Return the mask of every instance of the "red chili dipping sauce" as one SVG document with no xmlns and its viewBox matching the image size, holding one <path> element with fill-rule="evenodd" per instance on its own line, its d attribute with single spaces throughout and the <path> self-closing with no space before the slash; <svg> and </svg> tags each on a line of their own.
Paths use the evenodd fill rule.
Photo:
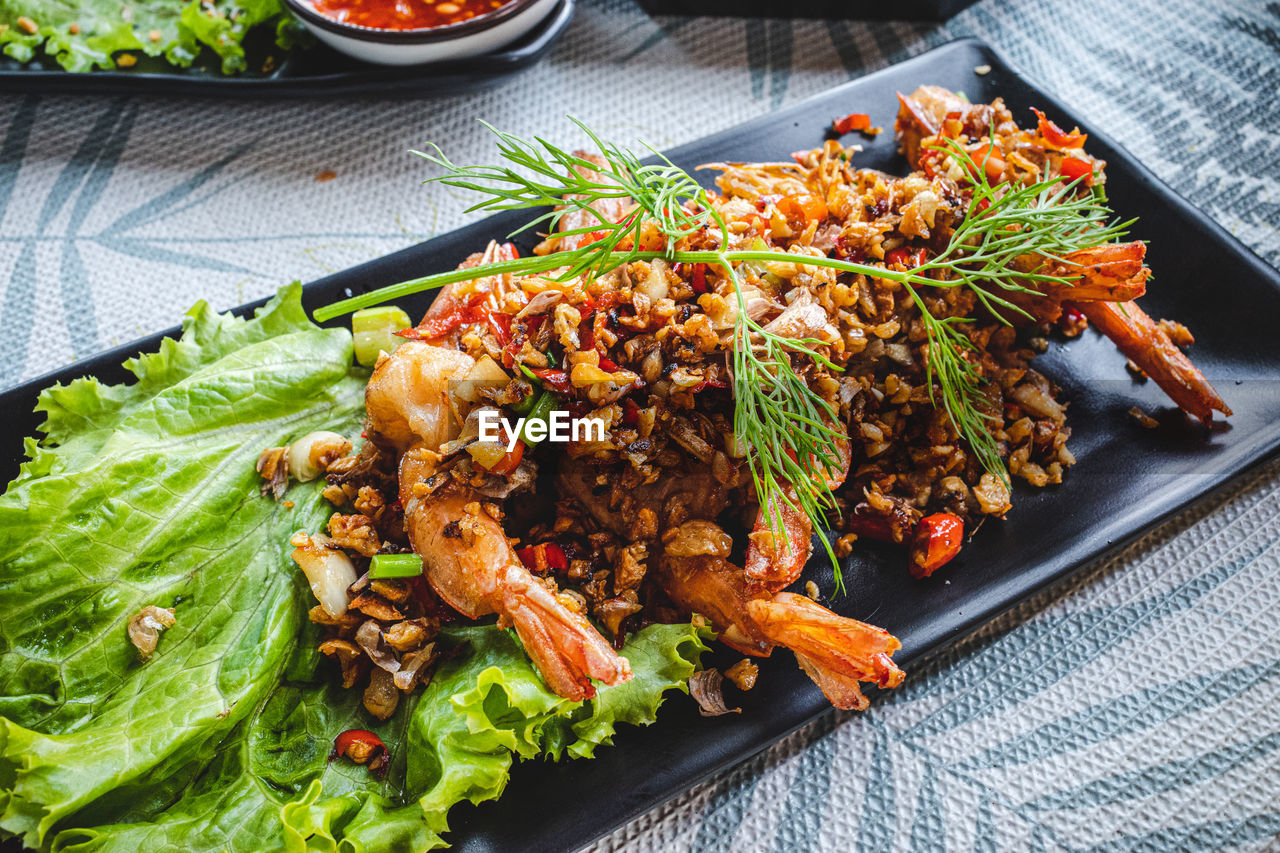
<svg viewBox="0 0 1280 853">
<path fill-rule="evenodd" d="M 468 20 L 495 10 L 512 0 L 313 0 L 314 7 L 319 13 L 341 22 L 375 29 L 406 30 L 444 26 Z"/>
</svg>

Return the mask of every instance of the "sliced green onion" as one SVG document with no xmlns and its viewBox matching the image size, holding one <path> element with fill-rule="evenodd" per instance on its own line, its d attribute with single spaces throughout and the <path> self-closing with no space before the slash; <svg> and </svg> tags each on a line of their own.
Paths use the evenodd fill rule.
<svg viewBox="0 0 1280 853">
<path fill-rule="evenodd" d="M 521 362 L 517 362 L 517 366 L 521 371 L 536 387 L 541 388 L 542 386 L 542 381 L 528 366 Z"/>
<path fill-rule="evenodd" d="M 539 443 L 529 437 L 529 425 L 535 421 L 547 422 L 547 430 L 542 431 L 544 436 L 549 432 L 550 424 L 549 419 L 551 412 L 555 410 L 558 400 L 557 395 L 544 389 L 532 406 L 521 430 L 520 438 L 527 446 Z"/>
<path fill-rule="evenodd" d="M 395 306 L 379 306 L 356 311 L 352 316 L 352 327 L 356 360 L 361 366 L 371 367 L 376 364 L 379 353 L 383 351 L 391 352 L 405 340 L 393 334 L 412 325 L 406 312 Z"/>
<path fill-rule="evenodd" d="M 371 557 L 369 576 L 374 579 L 397 578 L 409 578 L 418 576 L 423 573 L 423 563 L 421 557 L 413 552 L 406 554 L 379 554 Z"/>
</svg>

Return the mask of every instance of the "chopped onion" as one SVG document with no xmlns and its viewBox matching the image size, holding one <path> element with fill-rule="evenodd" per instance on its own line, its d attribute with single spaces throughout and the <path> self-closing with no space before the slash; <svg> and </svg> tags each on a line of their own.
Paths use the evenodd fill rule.
<svg viewBox="0 0 1280 853">
<path fill-rule="evenodd" d="M 317 431 L 308 434 L 290 444 L 286 451 L 286 460 L 289 474 L 302 483 L 313 480 L 326 470 L 328 466 L 351 450 L 352 444 L 347 438 L 330 431 Z"/>
<path fill-rule="evenodd" d="M 405 656 L 399 671 L 394 674 L 393 681 L 396 687 L 402 691 L 409 692 L 421 681 L 427 669 L 436 658 L 435 649 L 435 643 L 429 643 L 420 650 L 411 653 Z"/>
<path fill-rule="evenodd" d="M 127 630 L 130 641 L 137 649 L 141 660 L 145 662 L 151 657 L 157 647 L 160 634 L 177 623 L 174 608 L 162 608 L 150 605 L 144 607 L 130 619 Z"/>
<path fill-rule="evenodd" d="M 678 417 L 673 420 L 670 432 L 672 438 L 678 443 L 701 461 L 705 463 L 710 462 L 714 454 L 714 448 L 700 436 L 691 423 L 683 417 Z"/>
<path fill-rule="evenodd" d="M 386 720 L 394 714 L 400 698 L 400 694 L 395 685 L 393 675 L 381 669 L 374 669 L 370 677 L 370 682 L 363 695 L 363 703 L 367 711 L 380 720 Z"/>
<path fill-rule="evenodd" d="M 723 676 L 718 669 L 710 668 L 694 674 L 688 680 L 690 695 L 698 702 L 700 714 L 705 717 L 712 717 L 732 713 L 741 713 L 742 708 L 728 708 L 724 700 L 722 692 Z"/>
<path fill-rule="evenodd" d="M 725 673 L 725 677 L 736 685 L 740 690 L 747 691 L 751 690 L 754 686 L 758 677 L 758 666 L 748 658 L 743 658 L 737 663 L 730 667 Z"/>
<path fill-rule="evenodd" d="M 650 271 L 645 280 L 634 285 L 634 289 L 646 295 L 652 303 L 667 297 L 669 292 L 669 284 L 667 278 L 667 265 L 665 261 L 659 258 L 655 258 L 650 263 Z"/>
<path fill-rule="evenodd" d="M 563 293 L 557 290 L 544 290 L 531 298 L 529 302 L 515 315 L 516 320 L 529 316 L 536 316 L 546 313 L 562 299 Z"/>
<path fill-rule="evenodd" d="M 492 357 L 485 355 L 473 365 L 463 380 L 456 383 L 451 393 L 458 399 L 465 402 L 474 403 L 480 399 L 480 391 L 485 388 L 502 388 L 510 381 L 510 377 Z"/>
<path fill-rule="evenodd" d="M 290 541 L 296 547 L 291 556 L 306 575 L 314 595 L 326 612 L 332 617 L 337 618 L 346 612 L 349 601 L 348 588 L 357 581 L 355 567 L 343 551 L 326 547 L 330 541 L 327 537 L 321 536 L 310 537 L 304 533 L 298 532 Z"/>
<path fill-rule="evenodd" d="M 394 651 L 387 642 L 382 630 L 377 621 L 370 619 L 360 625 L 355 636 L 356 643 L 366 652 L 375 665 L 391 673 L 395 673 L 400 670 L 401 664 Z"/>
<path fill-rule="evenodd" d="M 1040 389 L 1029 383 L 1024 383 L 1014 388 L 1011 393 L 1012 398 L 1026 411 L 1037 417 L 1049 419 L 1060 425 L 1065 422 L 1065 413 L 1062 406 L 1050 396 Z"/>
<path fill-rule="evenodd" d="M 729 456 L 738 459 L 745 458 L 748 452 L 749 444 L 732 432 L 723 434 L 725 451 Z"/>
<path fill-rule="evenodd" d="M 475 462 L 487 470 L 493 469 L 506 455 L 506 451 L 501 443 L 494 441 L 484 441 L 476 440 L 465 447 Z"/>
</svg>

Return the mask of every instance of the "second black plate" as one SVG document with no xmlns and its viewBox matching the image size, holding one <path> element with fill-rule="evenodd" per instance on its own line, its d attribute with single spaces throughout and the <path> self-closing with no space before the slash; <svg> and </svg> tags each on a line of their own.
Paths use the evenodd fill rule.
<svg viewBox="0 0 1280 853">
<path fill-rule="evenodd" d="M 1157 275 L 1143 304 L 1154 316 L 1178 318 L 1190 323 L 1197 337 L 1193 357 L 1236 411 L 1228 426 L 1207 434 L 1171 406 L 1154 384 L 1137 384 L 1112 344 L 1092 332 L 1067 345 L 1054 345 L 1036 365 L 1065 389 L 1077 463 L 1060 487 L 1036 491 L 1019 489 L 1008 522 L 987 524 L 948 569 L 923 582 L 908 577 L 900 550 L 861 545 L 844 566 L 851 593 L 832 604 L 840 612 L 879 624 L 903 639 L 899 660 L 906 665 L 1003 612 L 1025 597 L 1123 544 L 1280 446 L 1280 352 L 1274 344 L 1273 318 L 1280 315 L 1280 276 L 1116 145 L 1090 130 L 1089 151 L 1108 161 L 1108 190 L 1116 211 L 1141 217 L 1134 236 L 1150 241 L 1148 260 Z M 714 773 L 748 757 L 829 709 L 827 703 L 786 653 L 765 662 L 757 688 L 742 697 L 743 714 L 704 720 L 690 701 L 670 700 L 653 727 L 619 732 L 617 744 L 591 761 L 519 765 L 501 801 L 454 810 L 450 840 L 461 850 L 575 850 Z M 1030 120 L 1029 106 L 1040 106 L 1064 127 L 1079 123 L 1059 102 L 1021 78 L 980 42 L 957 42 L 820 95 L 812 100 L 675 150 L 670 157 L 685 168 L 720 159 L 772 160 L 819 143 L 835 115 L 866 111 L 877 124 L 889 125 L 897 109 L 896 94 L 929 82 L 964 91 L 973 102 L 1003 96 L 1021 122 Z M 448 270 L 491 238 L 502 239 L 521 222 L 517 216 L 498 216 L 314 283 L 304 291 L 309 308 L 432 271 Z M 0 403 L 6 412 L 30 412 L 42 387 L 90 372 L 106 381 L 123 380 L 122 359 L 159 344 L 158 335 L 5 392 Z M 8 418 L 0 435 L 6 479 L 16 472 L 24 437 L 37 427 L 35 415 Z M 858 164 L 898 172 L 905 168 L 888 131 L 867 144 Z M 1159 429 L 1141 430 L 1126 413 L 1134 404 L 1159 415 Z M 830 571 L 815 564 L 811 577 L 830 590 Z M 401 305 L 420 313 L 429 295 Z M 979 64 L 993 67 L 985 77 L 973 74 Z"/>
<path fill-rule="evenodd" d="M 276 97 L 337 97 L 359 95 L 411 97 L 458 93 L 497 83 L 502 77 L 526 68 L 539 60 L 562 34 L 573 17 L 575 0 L 564 0 L 528 34 L 499 51 L 475 58 L 404 67 L 380 67 L 354 60 L 318 43 L 309 48 L 292 51 L 270 72 L 247 71 L 233 77 L 202 67 L 151 71 L 145 70 L 67 72 L 48 59 L 22 63 L 0 55 L 0 92 L 37 93 L 141 94 L 251 98 Z"/>
</svg>

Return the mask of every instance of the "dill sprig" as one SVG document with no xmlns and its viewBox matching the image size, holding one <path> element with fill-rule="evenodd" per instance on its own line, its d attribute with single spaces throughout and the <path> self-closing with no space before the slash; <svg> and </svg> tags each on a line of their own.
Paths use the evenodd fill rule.
<svg viewBox="0 0 1280 853">
<path fill-rule="evenodd" d="M 556 253 L 565 281 L 583 275 L 600 276 L 627 261 L 616 249 L 629 236 L 633 246 L 640 244 L 643 229 L 651 222 L 664 237 L 671 252 L 678 241 L 714 224 L 727 242 L 725 224 L 711 204 L 703 186 L 657 151 L 646 145 L 655 162 L 646 165 L 632 151 L 605 140 L 572 116 L 570 120 L 585 133 L 604 161 L 600 163 L 564 150 L 539 137 L 529 141 L 497 129 L 482 120 L 481 124 L 495 135 L 503 165 L 459 166 L 450 161 L 438 145 L 430 144 L 431 153 L 412 152 L 444 170 L 423 183 L 436 182 L 477 193 L 482 199 L 464 212 L 494 212 L 521 209 L 546 209 L 509 236 L 541 226 L 554 233 L 562 219 L 571 212 L 582 212 L 588 224 L 557 232 L 562 245 L 575 244 Z M 607 200 L 636 205 L 636 213 L 616 221 L 600 213 L 592 203 Z"/>
<path fill-rule="evenodd" d="M 1072 278 L 1044 273 L 1052 264 L 1071 265 L 1064 256 L 1081 249 L 1096 247 L 1120 238 L 1136 220 L 1117 222 L 1100 193 L 1079 194 L 1079 180 L 1068 182 L 1056 177 L 1023 186 L 989 183 L 984 162 L 995 149 L 993 138 L 982 161 L 976 164 L 959 141 L 944 137 L 930 148 L 942 151 L 970 177 L 971 195 L 964 218 L 956 227 L 945 250 L 918 267 L 903 281 L 920 313 L 927 333 L 928 353 L 926 367 L 930 398 L 936 407 L 939 396 L 953 427 L 972 449 L 983 468 L 1009 486 L 1009 476 L 991 429 L 1002 421 L 982 391 L 982 375 L 973 357 L 976 348 L 961 327 L 970 320 L 957 317 L 938 318 L 931 313 L 917 289 L 919 285 L 968 288 L 994 317 L 1010 322 L 1000 308 L 1030 318 L 1028 313 L 998 292 L 1036 293 L 1027 283 L 1070 286 Z M 1036 266 L 1014 265 L 1024 259 L 1033 259 Z"/>
<path fill-rule="evenodd" d="M 420 155 L 444 171 L 432 181 L 481 194 L 468 212 L 548 208 L 515 233 L 542 225 L 550 232 L 572 210 L 583 213 L 588 224 L 559 233 L 560 237 L 592 236 L 551 253 L 425 276 L 336 302 L 314 312 L 319 321 L 451 283 L 504 273 L 523 275 L 559 271 L 561 279 L 602 274 L 632 261 L 662 258 L 673 263 L 708 264 L 722 269 L 738 297 L 732 356 L 735 434 L 744 442 L 757 497 L 775 536 L 784 535 L 779 507 L 786 504 L 805 513 L 817 531 L 837 504 L 823 474 L 837 464 L 832 442 L 838 435 L 833 407 L 810 388 L 795 365 L 796 358 L 838 371 L 821 351 L 822 341 L 789 339 L 768 331 L 747 316 L 745 295 L 735 265 L 760 262 L 798 263 L 891 281 L 904 287 L 918 310 L 927 334 L 926 372 L 932 402 L 939 405 L 985 469 L 1008 485 L 1010 479 L 990 428 L 1000 422 L 984 393 L 974 345 L 963 329 L 969 318 L 934 316 L 920 289 L 967 287 L 994 316 L 1009 323 L 1003 312 L 1027 314 L 1003 294 L 1040 292 L 1028 285 L 1070 287 L 1075 276 L 1048 273 L 1055 265 L 1071 266 L 1064 256 L 1120 238 L 1132 222 L 1117 223 L 1100 192 L 1080 193 L 1080 182 L 1053 178 L 1028 185 L 990 184 L 983 169 L 956 140 L 944 138 L 934 145 L 970 176 L 970 201 L 945 250 L 911 270 L 895 270 L 879 265 L 765 249 L 729 249 L 727 226 L 697 181 L 652 148 L 653 162 L 645 163 L 627 149 L 601 139 L 583 123 L 573 120 L 603 156 L 603 165 L 568 152 L 539 137 L 532 142 L 484 125 L 495 134 L 504 165 L 458 166 L 436 146 Z M 633 212 L 616 222 L 594 210 L 593 201 L 634 202 Z M 677 242 L 705 230 L 720 237 L 716 250 L 678 249 Z M 667 238 L 663 251 L 639 249 L 647 222 Z M 837 587 L 842 586 L 839 567 L 827 539 L 821 536 L 834 566 Z"/>
<path fill-rule="evenodd" d="M 813 338 L 786 338 L 766 329 L 748 315 L 745 293 L 732 262 L 721 252 L 718 263 L 732 283 L 737 305 L 731 359 L 734 390 L 734 429 L 736 438 L 745 445 L 753 484 L 771 533 L 776 537 L 783 531 L 782 509 L 784 504 L 805 514 L 814 530 L 819 530 L 827 513 L 838 509 L 826 472 L 837 470 L 840 462 L 832 441 L 848 438 L 834 427 L 838 413 L 828 401 L 813 392 L 791 359 L 802 356 L 817 365 L 837 372 L 841 369 L 819 351 L 826 343 Z M 841 569 L 831 545 L 825 535 L 819 535 L 833 566 L 836 589 L 843 592 Z"/>
</svg>

